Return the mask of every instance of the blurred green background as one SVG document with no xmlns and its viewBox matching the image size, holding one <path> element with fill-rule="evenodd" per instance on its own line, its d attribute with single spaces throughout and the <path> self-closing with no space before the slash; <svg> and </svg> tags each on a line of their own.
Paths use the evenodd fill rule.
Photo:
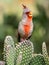
<svg viewBox="0 0 49 65">
<path fill-rule="evenodd" d="M 33 42 L 35 50 L 35 53 L 41 53 L 41 51 L 42 47 L 41 47 L 43 42 L 45 41 L 47 46 L 48 52 L 49 54 L 49 0 L 39 0 L 41 1 L 37 0 L 0 0 L 0 60 L 3 60 L 3 52 L 4 44 L 4 40 L 7 35 L 11 35 L 13 38 L 16 44 L 17 42 L 17 36 L 16 38 L 17 34 L 17 31 L 18 25 L 22 17 L 22 14 L 23 10 L 21 4 L 23 3 L 27 5 L 31 10 L 33 14 L 33 20 L 32 18 L 34 25 L 34 29 L 32 35 L 33 36 L 29 39 Z"/>
</svg>

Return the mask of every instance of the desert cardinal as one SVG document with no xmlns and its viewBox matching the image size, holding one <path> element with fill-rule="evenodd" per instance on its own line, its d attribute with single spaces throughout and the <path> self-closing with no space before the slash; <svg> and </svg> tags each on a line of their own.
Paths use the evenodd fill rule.
<svg viewBox="0 0 49 65">
<path fill-rule="evenodd" d="M 26 8 L 26 6 L 22 4 L 23 8 L 23 12 L 22 19 L 19 23 L 18 28 L 18 42 L 21 42 L 31 37 L 33 29 L 33 25 L 32 18 L 32 13 L 28 8 L 27 6 Z"/>
</svg>

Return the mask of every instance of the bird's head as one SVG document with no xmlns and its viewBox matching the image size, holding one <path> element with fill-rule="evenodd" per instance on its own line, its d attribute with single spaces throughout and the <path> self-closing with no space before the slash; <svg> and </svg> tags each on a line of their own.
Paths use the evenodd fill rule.
<svg viewBox="0 0 49 65">
<path fill-rule="evenodd" d="M 27 6 L 26 8 L 26 6 L 22 4 L 23 8 L 23 13 L 27 15 L 28 18 L 32 18 L 32 13 L 28 8 Z"/>
</svg>

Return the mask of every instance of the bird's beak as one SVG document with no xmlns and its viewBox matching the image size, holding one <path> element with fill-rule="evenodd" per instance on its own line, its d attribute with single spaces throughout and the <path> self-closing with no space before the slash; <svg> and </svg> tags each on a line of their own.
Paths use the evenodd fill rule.
<svg viewBox="0 0 49 65">
<path fill-rule="evenodd" d="M 26 6 L 22 4 L 23 8 L 26 8 Z"/>
<path fill-rule="evenodd" d="M 32 12 L 29 12 L 28 16 L 31 17 L 32 17 Z"/>
</svg>

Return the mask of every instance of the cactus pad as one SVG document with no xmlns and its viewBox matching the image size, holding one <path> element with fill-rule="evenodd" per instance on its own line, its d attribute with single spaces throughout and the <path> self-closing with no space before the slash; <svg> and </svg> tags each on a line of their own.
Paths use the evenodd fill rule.
<svg viewBox="0 0 49 65">
<path fill-rule="evenodd" d="M 5 51 L 4 56 L 4 60 L 5 60 L 7 65 L 14 65 L 14 61 L 15 53 L 15 49 L 14 42 L 11 36 L 7 36 L 5 39 L 4 46 L 4 53 Z"/>
<path fill-rule="evenodd" d="M 32 57 L 32 53 L 34 52 L 33 44 L 28 40 L 23 41 L 25 42 L 18 43 L 20 44 L 16 46 L 16 57 L 18 57 L 20 51 L 21 53 L 22 51 L 22 60 L 21 65 L 28 65 Z"/>
<path fill-rule="evenodd" d="M 45 60 L 44 62 L 44 57 L 42 55 L 36 54 L 38 55 L 34 55 L 31 60 L 29 64 L 30 65 L 46 65 Z"/>
</svg>

